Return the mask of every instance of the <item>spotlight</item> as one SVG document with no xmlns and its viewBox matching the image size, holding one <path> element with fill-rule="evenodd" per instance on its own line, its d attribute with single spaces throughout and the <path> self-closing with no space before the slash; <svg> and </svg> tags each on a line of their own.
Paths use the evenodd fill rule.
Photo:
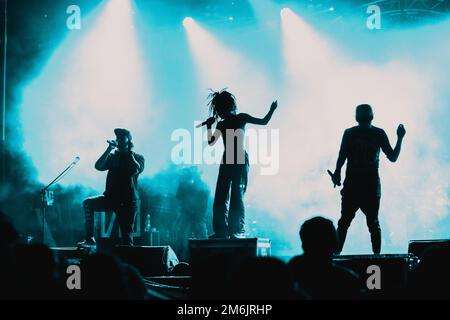
<svg viewBox="0 0 450 320">
<path fill-rule="evenodd" d="M 69 159 L 68 155 L 78 152 L 85 161 L 77 169 L 77 175 L 68 176 L 62 183 L 67 184 L 76 184 L 81 180 L 88 185 L 98 189 L 102 188 L 92 170 L 91 164 L 95 162 L 97 156 L 93 150 L 103 150 L 103 139 L 92 139 L 93 136 L 108 137 L 114 127 L 127 127 L 136 130 L 147 127 L 142 121 L 148 117 L 148 98 L 151 86 L 144 72 L 145 63 L 141 55 L 141 47 L 135 30 L 129 28 L 135 22 L 132 13 L 132 1 L 114 0 L 103 2 L 86 20 L 84 31 L 75 39 L 70 35 L 58 46 L 45 62 L 43 69 L 24 90 L 20 110 L 24 110 L 21 115 L 21 123 L 27 140 L 24 144 L 24 148 L 30 156 L 39 172 L 38 180 L 50 182 L 59 165 Z M 48 142 L 45 152 L 39 146 Z M 71 121 L 71 130 L 66 130 L 68 121 Z M 53 154 L 52 161 L 48 161 L 48 154 Z M 66 59 L 72 62 L 70 66 L 66 65 Z M 139 140 L 140 133 L 136 133 L 135 138 Z M 52 116 L 47 117 L 50 109 Z M 59 102 L 64 101 L 63 107 Z"/>
<path fill-rule="evenodd" d="M 190 17 L 187 17 L 183 19 L 183 25 L 185 28 L 189 28 L 188 27 L 193 25 L 194 23 L 194 19 Z"/>
<path fill-rule="evenodd" d="M 280 14 L 283 17 L 285 17 L 289 15 L 290 14 L 292 14 L 292 10 L 290 8 L 284 7 L 286 8 L 281 9 Z"/>
</svg>

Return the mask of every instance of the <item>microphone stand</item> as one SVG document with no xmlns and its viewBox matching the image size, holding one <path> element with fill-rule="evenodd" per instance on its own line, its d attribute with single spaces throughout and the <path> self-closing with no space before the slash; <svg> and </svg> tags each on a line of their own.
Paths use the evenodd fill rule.
<svg viewBox="0 0 450 320">
<path fill-rule="evenodd" d="M 51 205 L 51 204 L 48 198 L 49 196 L 48 191 L 50 187 L 51 187 L 64 176 L 74 167 L 79 160 L 78 156 L 75 161 L 74 161 L 66 168 L 51 182 L 40 191 L 41 196 L 42 222 L 42 243 L 45 243 L 45 228 L 46 212 L 46 208 Z M 53 199 L 50 200 L 53 202 Z"/>
</svg>

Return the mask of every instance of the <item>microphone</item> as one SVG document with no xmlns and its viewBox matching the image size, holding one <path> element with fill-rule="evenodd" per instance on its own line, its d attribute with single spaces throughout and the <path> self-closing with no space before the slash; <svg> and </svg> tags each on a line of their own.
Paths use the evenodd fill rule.
<svg viewBox="0 0 450 320">
<path fill-rule="evenodd" d="M 327 171 L 331 178 L 332 176 L 333 178 L 333 173 L 329 170 L 327 170 Z"/>
<path fill-rule="evenodd" d="M 195 128 L 199 128 L 205 126 L 207 123 L 207 121 L 205 121 L 201 123 L 196 126 Z"/>
<path fill-rule="evenodd" d="M 117 142 L 114 140 L 107 140 L 107 143 L 112 146 L 115 147 L 117 147 Z"/>
<path fill-rule="evenodd" d="M 208 124 L 208 120 L 205 120 L 205 121 L 197 125 L 195 128 L 199 128 Z"/>
<path fill-rule="evenodd" d="M 71 165 L 75 165 L 79 162 L 80 158 L 78 155 L 76 158 L 75 156 L 75 158 Z"/>
<path fill-rule="evenodd" d="M 327 170 L 328 173 L 332 180 L 333 180 L 333 173 L 329 170 Z M 341 183 L 337 183 L 339 184 L 335 184 L 334 187 L 336 187 L 336 185 L 339 186 L 341 186 Z"/>
</svg>

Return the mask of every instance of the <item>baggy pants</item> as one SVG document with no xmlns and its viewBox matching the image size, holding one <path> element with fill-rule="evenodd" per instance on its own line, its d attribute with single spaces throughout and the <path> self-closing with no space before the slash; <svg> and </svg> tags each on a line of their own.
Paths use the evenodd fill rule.
<svg viewBox="0 0 450 320">
<path fill-rule="evenodd" d="M 93 237 L 94 233 L 94 212 L 99 212 L 111 210 L 114 211 L 118 220 L 122 236 L 121 245 L 133 245 L 132 235 L 134 222 L 136 215 L 139 211 L 140 200 L 136 200 L 116 201 L 102 195 L 100 196 L 92 197 L 84 200 L 83 205 L 85 216 L 85 221 L 86 239 Z"/>
<path fill-rule="evenodd" d="M 245 230 L 245 209 L 243 200 L 247 185 L 248 169 L 249 169 L 248 158 L 246 158 L 246 164 L 220 164 L 219 174 L 216 186 L 213 208 L 213 229 L 215 234 L 225 236 L 237 233 L 243 233 Z"/>
</svg>

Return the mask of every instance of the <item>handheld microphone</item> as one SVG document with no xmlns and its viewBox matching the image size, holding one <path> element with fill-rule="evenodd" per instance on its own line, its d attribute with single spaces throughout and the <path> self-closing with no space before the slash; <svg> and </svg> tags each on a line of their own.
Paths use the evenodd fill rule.
<svg viewBox="0 0 450 320">
<path fill-rule="evenodd" d="M 107 140 L 107 143 L 112 146 L 115 147 L 117 147 L 117 142 L 114 140 Z"/>
<path fill-rule="evenodd" d="M 329 170 L 327 170 L 328 173 L 332 180 L 333 180 L 333 173 Z M 334 187 L 336 187 L 336 185 L 339 186 L 341 186 L 341 183 L 337 183 L 339 184 L 335 184 Z"/>
<path fill-rule="evenodd" d="M 207 121 L 205 121 L 201 123 L 196 126 L 195 128 L 199 128 L 205 126 L 207 123 Z"/>
<path fill-rule="evenodd" d="M 209 119 L 206 120 L 196 126 L 196 128 L 199 128 L 208 124 L 208 121 Z"/>
</svg>

